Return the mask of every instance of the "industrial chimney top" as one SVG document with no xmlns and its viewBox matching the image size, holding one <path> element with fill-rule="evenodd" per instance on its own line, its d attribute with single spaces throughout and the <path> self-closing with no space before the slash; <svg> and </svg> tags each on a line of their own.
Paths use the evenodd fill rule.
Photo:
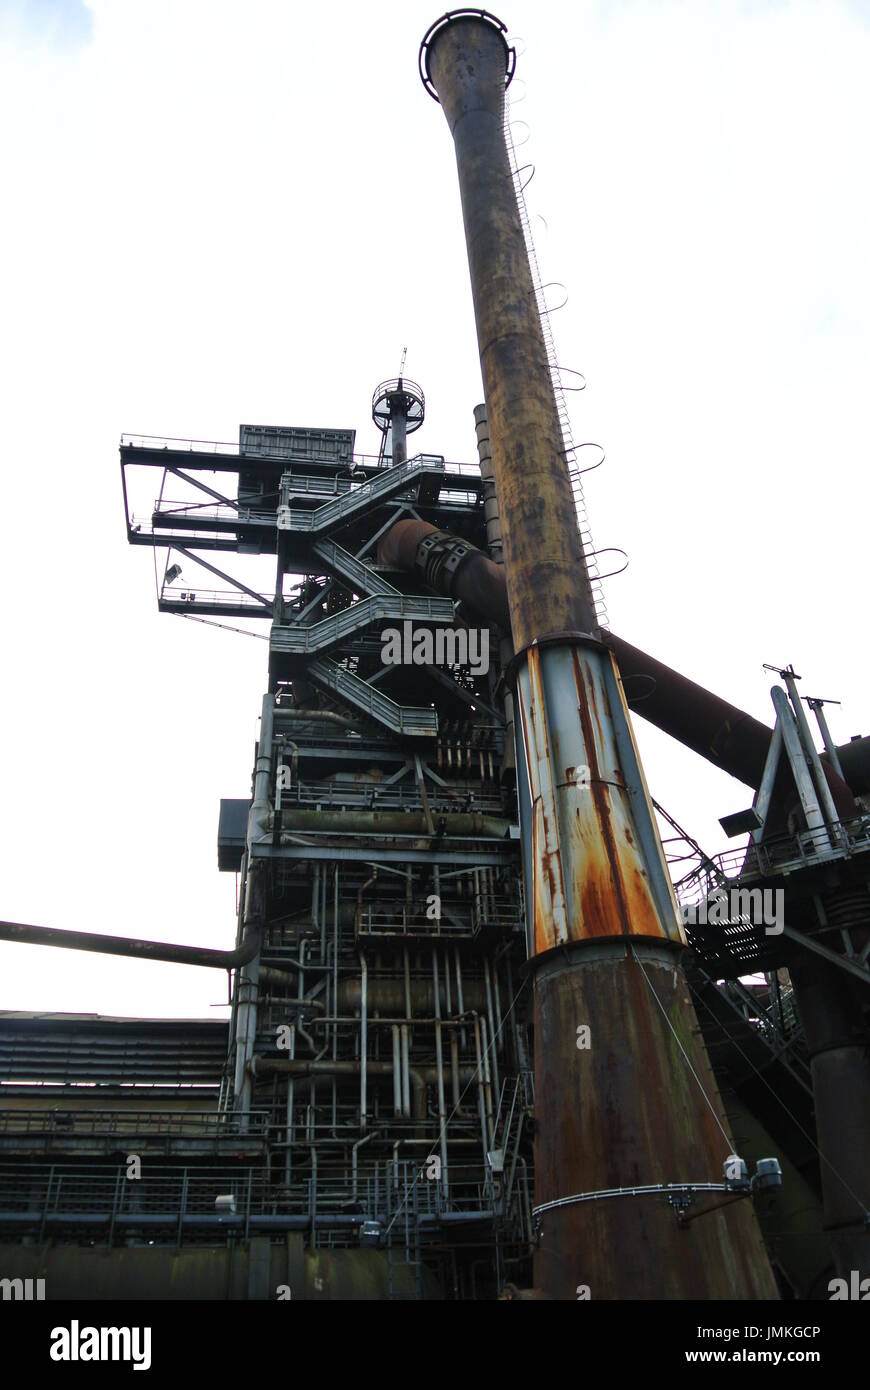
<svg viewBox="0 0 870 1390">
<path fill-rule="evenodd" d="M 427 31 L 421 43 L 419 54 L 419 68 L 424 87 L 433 99 L 440 101 L 429 71 L 430 48 L 436 36 L 449 25 L 462 20 L 472 20 L 488 24 L 500 34 L 505 47 L 505 87 L 509 86 L 513 78 L 516 64 L 516 50 L 507 43 L 507 26 L 489 11 L 468 8 L 448 12 L 433 24 Z"/>
</svg>

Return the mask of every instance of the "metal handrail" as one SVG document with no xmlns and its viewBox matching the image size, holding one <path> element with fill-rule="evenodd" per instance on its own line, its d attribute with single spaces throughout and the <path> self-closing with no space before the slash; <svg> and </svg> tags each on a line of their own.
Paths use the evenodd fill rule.
<svg viewBox="0 0 870 1390">
<path fill-rule="evenodd" d="M 352 1177 L 344 1170 L 301 1176 L 288 1184 L 274 1183 L 263 1168 L 249 1166 L 200 1169 L 170 1164 L 138 1180 L 127 1180 L 116 1164 L 89 1165 L 87 1170 L 73 1164 L 12 1164 L 0 1168 L 0 1218 L 28 1224 L 48 1219 L 53 1226 L 63 1225 L 65 1218 L 79 1225 L 90 1222 L 123 1226 L 152 1225 L 169 1220 L 181 1228 L 190 1224 L 237 1225 L 245 1222 L 247 1214 L 274 1221 L 291 1212 L 317 1213 L 319 1218 L 359 1224 L 365 1217 L 345 1210 L 352 1193 Z M 447 1201 L 433 1183 L 418 1188 L 420 1212 L 414 1202 L 407 1206 L 412 1219 L 430 1219 L 441 1211 L 479 1211 L 483 1217 L 492 1214 L 490 1176 L 483 1164 L 462 1164 L 467 1176 L 452 1185 Z M 361 1162 L 355 1185 L 365 1194 L 366 1206 L 376 1219 L 387 1215 L 385 1182 L 376 1180 L 378 1164 Z M 420 1181 L 420 1163 L 401 1159 L 399 1183 L 393 1185 L 393 1203 L 398 1192 L 407 1198 Z M 230 1193 L 237 1197 L 236 1211 L 223 1215 L 215 1214 L 215 1196 Z M 394 1166 L 380 1163 L 381 1172 Z"/>
<path fill-rule="evenodd" d="M 357 601 L 346 608 L 310 625 L 290 624 L 274 625 L 271 636 L 271 651 L 296 654 L 309 654 L 334 646 L 351 635 L 375 623 L 405 621 L 452 623 L 454 616 L 453 602 L 448 598 L 431 598 L 398 594 L 394 597 L 390 595 L 376 595 Z"/>
<path fill-rule="evenodd" d="M 269 602 L 265 597 L 261 604 L 248 595 L 237 589 L 208 590 L 198 587 L 184 588 L 164 585 L 161 590 L 160 602 L 172 601 L 194 608 L 203 604 L 226 603 L 236 607 L 250 608 L 254 612 L 264 612 Z"/>
<path fill-rule="evenodd" d="M 152 451 L 162 450 L 222 456 L 236 456 L 247 461 L 261 458 L 284 460 L 288 462 L 334 464 L 338 467 L 348 467 L 346 463 L 339 464 L 333 459 L 319 460 L 308 455 L 292 456 L 283 446 L 277 446 L 273 449 L 266 448 L 242 454 L 238 441 L 215 441 L 131 434 L 122 434 L 119 447 Z M 376 471 L 392 470 L 392 460 L 380 461 L 378 455 L 355 453 L 349 457 L 355 465 Z M 480 479 L 479 463 L 445 461 L 445 471 Z"/>
<path fill-rule="evenodd" d="M 332 540 L 322 539 L 313 543 L 311 551 L 344 578 L 349 580 L 365 593 L 397 595 L 399 591 L 370 566 Z"/>
<path fill-rule="evenodd" d="M 335 691 L 358 708 L 396 732 L 420 734 L 435 736 L 438 730 L 438 717 L 434 709 L 401 706 L 349 671 L 345 670 L 328 658 L 321 657 L 312 662 L 308 669 L 308 675 L 330 689 Z"/>
<path fill-rule="evenodd" d="M 247 1117 L 215 1110 L 191 1111 L 175 1111 L 165 1108 L 158 1111 L 101 1109 L 97 1110 L 60 1107 L 50 1111 L 0 1110 L 0 1133 L 53 1133 L 57 1130 L 98 1133 L 115 1132 L 118 1128 L 143 1130 L 148 1129 L 165 1134 L 195 1131 L 219 1134 L 230 1134 L 266 1130 L 270 1113 L 266 1110 L 250 1111 Z"/>
<path fill-rule="evenodd" d="M 412 807 L 417 813 L 423 810 L 423 804 L 416 787 L 406 783 L 390 786 L 383 784 L 304 780 L 297 780 L 279 793 L 281 809 L 296 805 L 327 805 L 333 807 L 346 806 L 353 809 L 379 809 Z M 480 812 L 503 812 L 502 794 L 475 787 L 473 810 Z M 462 809 L 462 798 L 451 798 L 430 790 L 429 795 L 430 810 L 434 813 L 450 813 Z"/>
<path fill-rule="evenodd" d="M 459 903 L 442 905 L 441 917 L 430 919 L 423 913 L 409 914 L 402 904 L 391 910 L 375 911 L 366 903 L 356 914 L 356 935 L 387 936 L 423 936 L 430 937 L 443 936 L 470 937 L 473 932 L 472 924 L 461 920 L 457 923 L 450 920 L 447 915 L 458 917 L 459 912 L 468 905 Z"/>
<path fill-rule="evenodd" d="M 870 816 L 865 815 L 832 823 L 829 827 L 791 834 L 787 833 L 721 852 L 677 881 L 674 886 L 679 901 L 687 903 L 696 902 L 714 887 L 737 884 L 741 881 L 779 874 L 784 870 L 821 863 L 827 860 L 870 850 Z"/>
<path fill-rule="evenodd" d="M 335 498 L 312 510 L 294 509 L 283 505 L 284 489 L 282 485 L 282 508 L 289 516 L 289 529 L 295 531 L 319 531 L 366 505 L 375 503 L 380 499 L 401 491 L 405 485 L 409 486 L 425 475 L 444 476 L 444 460 L 439 456 L 421 454 L 365 482 L 349 493 Z"/>
</svg>

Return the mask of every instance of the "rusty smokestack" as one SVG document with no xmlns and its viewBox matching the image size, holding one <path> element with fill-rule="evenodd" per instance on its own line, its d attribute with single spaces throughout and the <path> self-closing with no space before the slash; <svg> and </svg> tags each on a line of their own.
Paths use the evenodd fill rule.
<svg viewBox="0 0 870 1390">
<path fill-rule="evenodd" d="M 496 486 L 499 501 L 514 646 L 519 650 L 555 631 L 597 631 L 594 604 L 584 561 L 551 377 L 503 129 L 505 77 L 512 60 L 501 23 L 482 12 L 456 11 L 428 32 L 420 58 L 428 87 L 442 105 L 454 138 Z"/>
<path fill-rule="evenodd" d="M 521 831 L 532 841 L 532 882 L 526 885 L 534 916 L 536 1116 L 535 1197 L 543 1227 L 535 1258 L 535 1285 L 546 1296 L 575 1299 L 582 1284 L 594 1298 L 764 1298 L 777 1292 L 750 1203 L 738 1203 L 682 1226 L 664 1194 L 628 1195 L 639 1187 L 721 1181 L 723 1163 L 733 1145 L 679 962 L 684 937 L 612 653 L 602 643 L 580 540 L 563 441 L 504 133 L 504 94 L 515 64 L 503 23 L 485 11 L 460 10 L 443 16 L 425 35 L 419 56 L 424 85 L 444 109 L 455 145 L 502 537 L 523 753 L 532 811 Z"/>
</svg>

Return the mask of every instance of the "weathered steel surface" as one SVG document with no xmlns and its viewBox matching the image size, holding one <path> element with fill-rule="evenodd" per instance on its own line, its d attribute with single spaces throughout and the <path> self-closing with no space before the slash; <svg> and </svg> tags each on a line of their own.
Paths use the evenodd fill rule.
<svg viewBox="0 0 870 1390">
<path fill-rule="evenodd" d="M 475 18 L 458 18 L 436 33 L 429 49 L 429 72 L 450 127 L 455 145 L 478 338 L 504 544 L 504 553 L 514 642 L 517 650 L 556 630 L 596 632 L 596 618 L 577 525 L 560 424 L 503 131 L 506 46 L 497 27 Z"/>
<path fill-rule="evenodd" d="M 455 570 L 440 570 L 433 580 L 442 591 L 457 599 L 462 599 L 506 633 L 510 634 L 510 618 L 503 570 L 478 549 L 463 541 L 467 553 Z M 426 521 L 402 520 L 395 523 L 379 542 L 377 558 L 378 565 L 414 572 L 421 542 L 438 529 Z"/>
<path fill-rule="evenodd" d="M 753 789 L 760 784 L 772 732 L 768 726 L 611 631 L 601 630 L 601 639 L 614 653 L 628 706 L 634 708 L 640 716 Z M 464 541 L 468 554 L 451 578 L 449 595 L 464 601 L 506 632 L 511 631 L 504 569 Z M 870 789 L 870 739 L 859 739 L 836 749 L 846 777 L 846 783 L 822 756 L 822 767 L 839 816 L 846 820 L 861 814 L 852 793 L 859 794 Z M 377 562 L 413 572 L 419 542 L 436 529 L 428 522 L 400 521 L 380 540 Z"/>
<path fill-rule="evenodd" d="M 818 1196 L 800 1169 L 793 1163 L 754 1112 L 749 1110 L 733 1090 L 723 1086 L 722 1094 L 737 1152 L 745 1159 L 751 1172 L 759 1159 L 778 1154 L 783 1174 L 782 1187 L 767 1190 L 756 1208 L 760 1226 L 778 1267 L 791 1287 L 797 1300 L 829 1298 L 828 1283 L 834 1272 L 829 1244 L 822 1229 L 823 1213 Z"/>
<path fill-rule="evenodd" d="M 522 829 L 534 839 L 527 893 L 533 905 L 535 975 L 536 1203 L 632 1184 L 717 1181 L 729 1146 L 706 1107 L 676 1034 L 715 1105 L 719 1102 L 683 979 L 671 951 L 684 937 L 613 657 L 601 644 L 577 527 L 564 447 L 503 131 L 507 49 L 498 23 L 462 14 L 447 16 L 428 42 L 426 69 L 446 113 L 455 145 L 501 528 L 511 630 L 517 657 L 517 698 L 531 798 L 529 822 Z M 547 1214 L 544 1241 L 536 1258 L 536 1287 L 549 1296 L 574 1299 L 578 1284 L 590 1285 L 593 1297 L 775 1297 L 775 1286 L 753 1215 L 747 1208 L 709 1215 L 683 1231 L 667 1204 L 645 1196 L 571 1205 Z M 626 944 L 649 959 L 650 938 L 666 959 L 650 963 L 672 1030 Z M 592 1047 L 578 1049 L 577 1027 L 592 1026 Z"/>
<path fill-rule="evenodd" d="M 0 925 L 0 939 L 26 944 L 43 945 L 127 956 L 137 958 L 231 970 L 250 962 L 258 954 L 260 947 L 260 932 L 255 926 L 246 932 L 242 945 L 231 952 L 207 948 L 68 930 L 48 928 L 30 924 L 2 921 Z"/>
<path fill-rule="evenodd" d="M 46 1300 L 178 1300 L 277 1300 L 280 1285 L 289 1290 L 290 1300 L 344 1301 L 407 1300 L 418 1297 L 414 1270 L 396 1258 L 390 1263 L 386 1251 L 355 1249 L 304 1249 L 301 1235 L 291 1235 L 279 1244 L 261 1236 L 233 1246 L 111 1248 L 0 1245 L 0 1258 L 6 1278 L 45 1278 Z M 424 1265 L 421 1278 L 423 1298 L 441 1298 L 437 1284 Z"/>
<path fill-rule="evenodd" d="M 833 966 L 802 953 L 791 962 L 790 970 L 810 1056 L 825 1217 L 825 1223 L 838 1275 L 849 1279 L 851 1269 L 859 1272 L 861 1278 L 870 1278 L 870 1230 L 864 1221 L 870 1206 L 870 1031 L 865 1017 L 866 987 L 854 982 Z"/>
<path fill-rule="evenodd" d="M 721 1181 L 722 1165 L 730 1149 L 679 1049 L 680 1042 L 727 1132 L 728 1126 L 683 976 L 666 949 L 612 942 L 607 947 L 585 946 L 555 958 L 538 968 L 535 995 L 536 1111 L 535 1204 L 580 1193 L 636 1185 Z M 535 1257 L 535 1286 L 554 1298 L 576 1300 L 578 1285 L 588 1285 L 592 1299 L 774 1298 L 778 1296 L 749 1199 L 680 1225 L 665 1196 L 646 1196 L 589 1201 L 542 1214 L 542 1236 Z M 723 1200 L 719 1194 L 700 1194 L 690 1214 Z M 578 1048 L 578 1026 L 589 1026 L 588 1048 Z"/>
<path fill-rule="evenodd" d="M 333 831 L 346 835 L 351 833 L 398 834 L 420 836 L 433 835 L 424 813 L 407 811 L 349 811 L 327 808 L 316 810 L 291 808 L 281 811 L 281 830 Z M 478 812 L 445 812 L 438 815 L 441 833 L 449 838 L 468 837 L 506 839 L 510 832 L 510 821 Z"/>
<path fill-rule="evenodd" d="M 683 944 L 684 938 L 657 834 L 644 845 L 637 818 L 649 818 L 649 807 L 635 794 L 639 763 L 626 770 L 614 731 L 619 720 L 629 729 L 624 707 L 612 708 L 602 666 L 611 659 L 608 653 L 581 647 L 531 647 L 518 679 L 519 705 L 533 809 L 534 914 L 536 955 L 573 940 L 626 935 L 666 938 Z M 619 691 L 616 680 L 609 689 Z"/>
<path fill-rule="evenodd" d="M 768 726 L 615 634 L 603 630 L 601 639 L 614 651 L 630 704 L 636 699 L 638 713 L 689 748 L 749 786 L 756 788 L 760 783 L 772 734 Z M 839 815 L 846 820 L 860 813 L 849 789 L 831 766 L 823 762 L 823 770 Z M 783 791 L 781 778 L 777 790 Z"/>
</svg>

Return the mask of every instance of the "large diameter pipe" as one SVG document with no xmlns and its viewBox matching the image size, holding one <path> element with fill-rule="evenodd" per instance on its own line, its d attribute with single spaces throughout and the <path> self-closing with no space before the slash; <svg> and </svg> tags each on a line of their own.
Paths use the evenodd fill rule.
<svg viewBox="0 0 870 1390">
<path fill-rule="evenodd" d="M 612 1187 L 617 1173 L 630 1185 L 655 1182 L 663 1165 L 650 1119 L 654 1107 L 660 1129 L 670 1135 L 668 1182 L 718 1180 L 730 1142 L 707 1122 L 707 1101 L 674 1039 L 683 1034 L 706 1063 L 677 955 L 684 938 L 613 655 L 601 644 L 577 527 L 561 432 L 503 130 L 504 89 L 509 60 L 501 23 L 484 12 L 446 15 L 424 39 L 425 73 L 446 113 L 455 144 L 501 527 L 511 627 L 515 646 L 517 702 L 531 800 L 532 884 L 536 1030 L 536 1093 L 543 1108 L 536 1139 L 536 1200 L 539 1204 Z M 671 1212 L 649 1224 L 650 1257 L 637 1262 L 635 1234 L 613 1202 L 562 1207 L 552 1226 L 558 1258 L 535 1257 L 536 1284 L 551 1297 L 575 1299 L 578 1282 L 596 1286 L 594 1296 L 662 1297 L 661 1267 L 668 1268 L 667 1297 L 754 1298 L 776 1292 L 751 1211 L 726 1227 L 718 1219 L 696 1243 L 703 1281 L 685 1259 L 687 1246 Z M 638 992 L 639 971 L 626 968 L 625 953 L 648 944 L 657 940 L 682 1005 L 653 1029 L 656 1002 Z M 586 1071 L 578 1061 L 577 1029 L 603 975 L 610 1022 L 602 1025 Z M 611 1143 L 587 1146 L 586 1127 L 594 1116 L 612 1126 Z M 613 1114 L 610 1098 L 614 1075 L 620 1078 L 622 1105 Z M 593 968 L 605 946 L 610 950 L 602 970 Z M 584 1280 L 577 1266 L 583 1260 L 593 1276 Z M 718 1101 L 709 1073 L 709 1105 Z"/>
<path fill-rule="evenodd" d="M 749 787 L 759 786 L 772 733 L 768 726 L 614 633 L 602 630 L 602 638 L 615 655 L 628 706 L 637 714 Z M 253 960 L 260 948 L 260 933 L 247 930 L 239 947 L 230 951 L 0 921 L 0 940 L 101 953 L 231 971 Z M 507 632 L 510 621 L 503 569 L 465 541 L 454 539 L 466 552 L 459 567 L 443 570 L 442 592 L 463 601 Z M 848 820 L 862 813 L 853 796 L 870 793 L 870 737 L 860 737 L 835 748 L 846 780 L 822 757 L 822 769 L 840 819 Z M 437 529 L 428 522 L 400 521 L 379 542 L 378 564 L 413 572 L 421 540 Z M 375 823 L 367 819 L 364 829 Z M 317 711 L 315 717 L 330 717 Z M 322 816 L 316 828 L 323 829 Z"/>
<path fill-rule="evenodd" d="M 57 947 L 186 965 L 233 970 L 253 960 L 261 949 L 262 927 L 246 931 L 240 946 L 231 952 L 207 948 L 53 928 L 15 922 L 3 921 L 0 925 L 0 939 L 25 944 Z"/>
<path fill-rule="evenodd" d="M 511 629 L 504 569 L 466 541 L 441 533 L 453 563 L 436 567 L 429 563 L 429 553 L 420 550 L 421 542 L 438 530 L 431 523 L 412 520 L 402 520 L 395 523 L 378 542 L 377 561 L 379 566 L 418 573 L 431 587 L 439 589 L 450 597 L 463 600 L 510 636 Z"/>
<path fill-rule="evenodd" d="M 760 785 L 773 731 L 760 721 L 612 632 L 604 632 L 603 638 L 616 657 L 629 704 L 637 714 L 749 787 L 756 788 Z M 829 764 L 822 762 L 824 774 L 840 819 L 850 819 L 861 813 L 850 788 Z"/>
<path fill-rule="evenodd" d="M 759 787 L 772 734 L 770 727 L 611 631 L 601 630 L 602 640 L 615 655 L 626 700 L 632 711 L 749 787 Z M 438 529 L 428 522 L 407 520 L 397 522 L 378 542 L 378 564 L 419 574 L 435 589 L 465 603 L 503 631 L 511 631 L 504 569 L 461 538 L 442 535 L 441 545 L 457 554 L 460 562 L 434 569 L 420 549 L 422 541 Z M 870 792 L 870 739 L 857 739 L 836 749 L 847 781 L 822 757 L 822 768 L 840 819 L 851 819 L 861 813 L 852 793 Z"/>
<path fill-rule="evenodd" d="M 553 1137 L 535 1148 L 535 1202 L 641 1184 L 722 1181 L 722 1162 L 732 1146 L 718 1126 L 729 1129 L 682 970 L 675 970 L 672 952 L 646 943 L 609 942 L 573 950 L 585 958 L 579 970 L 569 954 L 555 953 L 537 969 L 535 999 L 536 1133 Z M 535 1286 L 555 1297 L 567 1298 L 582 1284 L 593 1299 L 764 1299 L 778 1296 L 751 1203 L 746 1199 L 705 1216 L 699 1213 L 718 1199 L 698 1195 L 691 1223 L 681 1229 L 675 1211 L 663 1197 L 627 1197 L 579 1202 L 543 1213 L 541 1233 L 535 1256 Z M 588 1026 L 588 1047 L 577 1047 L 577 1023 Z M 689 1060 L 673 1062 L 682 1046 Z"/>
<path fill-rule="evenodd" d="M 672 888 L 612 656 L 592 647 L 533 646 L 518 670 L 517 701 L 530 789 L 533 883 L 534 951 L 537 955 L 570 942 L 608 936 L 653 937 L 684 945 Z"/>
<path fill-rule="evenodd" d="M 779 1266 L 798 1300 L 827 1299 L 829 1279 L 834 1272 L 829 1244 L 822 1230 L 823 1214 L 817 1195 L 803 1174 L 779 1147 L 756 1114 L 750 1111 L 734 1091 L 724 1091 L 723 1098 L 736 1143 L 736 1150 L 752 1170 L 759 1160 L 778 1153 L 783 1175 L 782 1188 L 767 1189 L 758 1207 L 761 1228 Z"/>
<path fill-rule="evenodd" d="M 870 1193 L 855 1201 L 853 1194 L 860 1191 L 870 1140 L 867 1098 L 870 1094 L 870 1064 L 865 1035 L 855 1032 L 844 996 L 844 983 L 830 966 L 798 959 L 791 964 L 796 996 L 810 1046 L 819 1144 L 822 1154 L 826 1221 L 839 1273 L 854 1268 L 870 1274 L 870 1237 L 864 1223 L 862 1202 L 870 1205 Z M 772 736 L 772 729 L 611 632 L 602 634 L 617 658 L 623 692 L 640 715 L 753 789 L 760 784 Z M 435 587 L 470 605 L 504 630 L 509 620 L 503 570 L 480 552 L 454 537 L 454 553 L 460 563 L 425 572 L 427 554 L 420 545 L 435 528 L 423 521 L 398 522 L 380 541 L 381 562 L 410 571 L 416 569 Z M 870 739 L 858 739 L 834 751 L 849 785 L 830 762 L 821 761 L 821 770 L 837 815 L 845 821 L 861 814 L 853 795 L 870 790 Z M 785 766 L 776 779 L 776 811 L 780 820 L 795 792 Z M 524 836 L 525 881 L 534 882 L 531 836 Z M 522 769 L 519 785 L 522 823 L 529 825 L 530 813 Z M 835 1049 L 823 1040 L 823 1026 L 840 1034 L 840 1046 Z M 547 988 L 544 980 L 538 983 L 537 998 Z M 451 540 L 442 536 L 441 547 L 448 550 Z M 845 1186 L 841 1175 L 848 1171 L 851 1180 Z"/>
<path fill-rule="evenodd" d="M 845 780 L 856 795 L 866 795 L 870 790 L 870 737 L 860 737 L 856 736 L 849 743 L 837 746 L 836 753 Z"/>
<path fill-rule="evenodd" d="M 501 521 L 513 637 L 517 650 L 554 631 L 595 632 L 598 624 L 578 530 L 561 429 L 504 135 L 504 94 L 509 52 L 500 23 L 461 14 L 447 18 L 424 40 L 426 72 L 445 113 L 455 145 L 474 308 Z"/>
<path fill-rule="evenodd" d="M 404 983 L 400 978 L 381 978 L 368 981 L 368 998 L 370 1007 L 388 1016 L 412 1018 L 408 1006 L 409 999 L 414 1012 L 427 1020 L 436 1016 L 435 992 L 432 979 L 416 979 L 408 982 L 407 995 Z M 345 1013 L 360 1009 L 362 989 L 359 975 L 344 978 L 337 989 L 338 1008 Z M 485 1005 L 485 992 L 482 980 L 473 978 L 465 983 L 464 1004 L 456 1010 L 460 1016 L 465 1010 L 482 1010 Z"/>
<path fill-rule="evenodd" d="M 281 811 L 281 832 L 339 832 L 343 834 L 362 833 L 431 836 L 435 834 L 431 818 L 427 818 L 425 812 L 340 810 L 324 809 L 320 810 L 294 809 Z M 439 832 L 448 838 L 470 836 L 477 838 L 503 839 L 509 837 L 511 825 L 509 820 L 485 815 L 479 812 L 447 812 L 437 814 Z"/>
<path fill-rule="evenodd" d="M 789 967 L 810 1058 L 826 1231 L 834 1258 L 837 1275 L 849 1280 L 851 1271 L 857 1271 L 860 1279 L 870 1278 L 870 1048 L 870 1032 L 865 1018 L 866 989 L 860 986 L 860 995 L 842 971 L 803 952 L 792 960 Z"/>
</svg>

